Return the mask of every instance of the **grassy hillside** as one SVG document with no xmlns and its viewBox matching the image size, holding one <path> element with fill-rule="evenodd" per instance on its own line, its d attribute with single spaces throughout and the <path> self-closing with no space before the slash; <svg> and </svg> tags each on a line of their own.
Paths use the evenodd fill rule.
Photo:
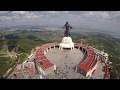
<svg viewBox="0 0 120 90">
<path fill-rule="evenodd" d="M 99 35 L 91 37 L 87 39 L 86 38 L 86 42 L 87 42 L 94 47 L 99 49 L 101 50 L 105 49 L 103 50 L 111 55 L 120 57 L 120 50 L 119 52 L 120 47 L 120 43 L 115 41 L 111 40 L 111 38 L 107 38 L 107 36 L 102 35 Z M 117 48 L 117 49 L 116 50 L 116 48 Z"/>
<path fill-rule="evenodd" d="M 3 51 L 2 50 L 4 45 L 8 45 L 8 48 L 9 52 L 13 51 L 13 50 L 19 54 L 23 52 L 23 54 L 19 56 L 20 62 L 18 63 L 22 63 L 25 59 L 26 60 L 27 57 L 24 53 L 26 53 L 29 55 L 31 52 L 31 50 L 37 46 L 43 45 L 44 43 L 48 43 L 42 40 L 39 40 L 35 41 L 27 39 L 8 39 L 6 40 L 0 40 L 0 48 L 1 46 L 0 53 L 0 77 L 2 77 L 6 72 L 9 68 L 12 68 L 16 62 L 17 61 L 19 61 L 17 59 L 8 57 L 4 57 L 3 55 L 7 55 L 7 53 L 3 53 Z"/>
<path fill-rule="evenodd" d="M 64 37 L 62 35 L 62 31 L 57 32 L 59 31 L 16 31 L 9 34 L 6 34 L 6 38 L 9 39 L 17 39 L 24 38 L 32 40 L 38 39 L 48 41 L 52 41 L 50 40 L 54 41 L 54 37 L 55 38 L 59 40 L 59 38 L 60 38 Z M 55 41 L 56 41 L 56 40 L 55 39 Z"/>
<path fill-rule="evenodd" d="M 0 79 L 6 72 L 6 71 L 14 65 L 16 61 L 15 62 L 16 59 L 15 58 L 5 57 L 0 57 Z"/>
<path fill-rule="evenodd" d="M 10 52 L 11 51 L 14 50 L 12 49 L 18 47 L 18 53 L 30 53 L 31 49 L 36 48 L 34 47 L 39 46 L 47 42 L 43 41 L 43 40 L 34 41 L 29 39 L 10 39 L 12 40 L 8 40 L 8 46 L 9 44 L 8 48 Z"/>
</svg>

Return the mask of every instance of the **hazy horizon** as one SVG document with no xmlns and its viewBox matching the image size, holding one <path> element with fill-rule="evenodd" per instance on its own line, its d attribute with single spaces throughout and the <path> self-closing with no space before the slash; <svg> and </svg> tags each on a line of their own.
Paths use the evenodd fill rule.
<svg viewBox="0 0 120 90">
<path fill-rule="evenodd" d="M 28 25 L 32 25 L 47 26 L 45 25 L 53 26 L 57 26 L 61 27 L 68 21 L 71 26 L 75 27 L 79 27 L 93 29 L 97 29 L 102 31 L 117 32 L 115 33 L 119 32 L 120 34 L 120 11 L 0 11 L 0 27 L 9 27 L 13 26 Z"/>
</svg>

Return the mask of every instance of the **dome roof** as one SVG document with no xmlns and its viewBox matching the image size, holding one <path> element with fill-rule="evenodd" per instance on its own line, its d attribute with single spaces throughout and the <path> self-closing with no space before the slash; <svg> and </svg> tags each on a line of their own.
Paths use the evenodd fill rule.
<svg viewBox="0 0 120 90">
<path fill-rule="evenodd" d="M 74 47 L 74 43 L 72 42 L 72 38 L 70 37 L 63 37 L 62 41 L 59 45 L 64 48 L 70 48 Z"/>
<path fill-rule="evenodd" d="M 62 43 L 68 43 L 68 44 L 72 42 L 72 41 L 71 37 L 65 37 L 62 39 Z"/>
</svg>

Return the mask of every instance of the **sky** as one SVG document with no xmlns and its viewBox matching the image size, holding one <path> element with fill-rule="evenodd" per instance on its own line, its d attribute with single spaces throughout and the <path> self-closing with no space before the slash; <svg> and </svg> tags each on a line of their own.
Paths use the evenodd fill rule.
<svg viewBox="0 0 120 90">
<path fill-rule="evenodd" d="M 0 11 L 0 27 L 12 26 L 21 25 L 41 25 L 58 26 L 62 27 L 66 22 L 67 20 L 71 26 L 76 27 L 83 27 L 93 29 L 106 30 L 111 31 L 120 32 L 120 11 Z"/>
</svg>

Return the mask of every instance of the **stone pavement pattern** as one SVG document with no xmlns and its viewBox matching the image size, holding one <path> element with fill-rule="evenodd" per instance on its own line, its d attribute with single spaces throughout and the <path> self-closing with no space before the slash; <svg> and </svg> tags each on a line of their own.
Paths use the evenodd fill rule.
<svg viewBox="0 0 120 90">
<path fill-rule="evenodd" d="M 46 76 L 49 78 L 54 79 L 72 79 L 85 78 L 84 76 L 80 75 L 81 74 L 75 72 L 75 66 L 80 63 L 84 56 L 82 52 L 79 50 L 75 48 L 74 50 L 61 50 L 57 48 L 49 50 L 46 54 L 46 56 L 51 62 L 57 66 L 57 71 L 56 69 L 55 73 L 52 73 Z"/>
</svg>

